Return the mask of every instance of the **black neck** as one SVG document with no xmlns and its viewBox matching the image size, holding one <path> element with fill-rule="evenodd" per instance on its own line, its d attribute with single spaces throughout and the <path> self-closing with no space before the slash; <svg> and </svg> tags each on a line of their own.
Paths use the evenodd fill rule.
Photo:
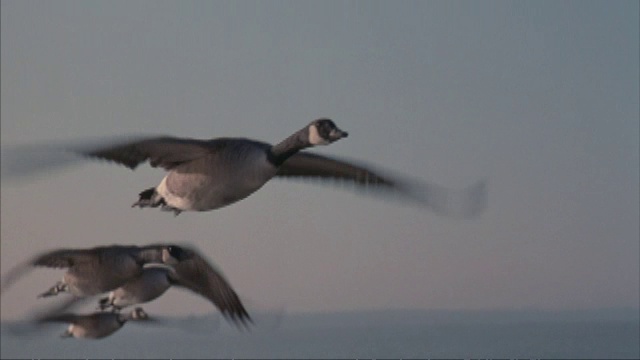
<svg viewBox="0 0 640 360">
<path fill-rule="evenodd" d="M 276 166 L 280 166 L 291 156 L 303 149 L 312 146 L 308 140 L 308 130 L 305 128 L 295 133 L 276 145 L 271 147 L 268 152 L 268 160 Z"/>
</svg>

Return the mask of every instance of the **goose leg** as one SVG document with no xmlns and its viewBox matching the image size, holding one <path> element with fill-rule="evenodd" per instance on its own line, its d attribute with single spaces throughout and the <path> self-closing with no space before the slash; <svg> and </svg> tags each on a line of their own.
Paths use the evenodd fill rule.
<svg viewBox="0 0 640 360">
<path fill-rule="evenodd" d="M 155 187 L 144 190 L 139 193 L 139 199 L 131 207 L 138 207 L 142 208 L 147 207 L 157 207 L 165 204 L 164 200 L 157 192 Z"/>
<path fill-rule="evenodd" d="M 98 308 L 96 309 L 104 311 L 105 310 L 111 306 L 113 305 L 110 302 L 110 301 L 109 297 L 104 297 L 99 300 Z"/>
<path fill-rule="evenodd" d="M 57 282 L 56 284 L 47 291 L 39 295 L 38 294 L 38 298 L 45 297 L 54 296 L 58 294 L 60 292 L 64 292 L 68 291 L 68 287 L 65 283 L 61 282 Z"/>
<path fill-rule="evenodd" d="M 177 216 L 183 211 L 181 210 L 176 208 L 168 205 L 163 200 L 162 203 L 163 203 L 161 209 L 163 211 L 173 211 L 175 216 Z"/>
</svg>

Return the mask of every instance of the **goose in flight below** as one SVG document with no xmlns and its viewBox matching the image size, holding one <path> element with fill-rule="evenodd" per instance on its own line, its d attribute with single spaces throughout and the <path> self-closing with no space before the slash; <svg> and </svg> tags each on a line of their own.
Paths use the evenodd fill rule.
<svg viewBox="0 0 640 360">
<path fill-rule="evenodd" d="M 100 309 L 104 310 L 110 308 L 115 312 L 125 307 L 148 302 L 157 298 L 166 292 L 171 286 L 184 287 L 206 298 L 216 306 L 225 318 L 229 319 L 237 324 L 241 323 L 247 326 L 247 322 L 252 322 L 251 318 L 236 293 L 220 271 L 216 269 L 208 262 L 194 249 L 184 246 L 171 245 L 166 248 L 170 256 L 166 262 L 167 266 L 146 265 L 141 274 L 120 287 L 110 292 L 108 296 L 101 299 L 99 305 Z"/>
<path fill-rule="evenodd" d="M 151 167 L 160 167 L 166 170 L 167 174 L 156 187 L 149 188 L 139 193 L 139 198 L 131 207 L 156 207 L 179 214 L 183 211 L 208 211 L 230 205 L 247 197 L 259 189 L 272 178 L 310 179 L 332 184 L 349 185 L 357 189 L 384 194 L 398 195 L 400 199 L 428 208 L 441 215 L 453 217 L 466 218 L 478 215 L 486 206 L 487 190 L 485 182 L 481 181 L 465 189 L 456 190 L 434 184 L 410 180 L 354 162 L 306 152 L 301 150 L 318 145 L 326 145 L 348 136 L 346 132 L 339 129 L 332 120 L 324 118 L 313 121 L 276 145 L 245 138 L 217 138 L 209 140 L 201 140 L 166 136 L 137 138 L 117 141 L 95 141 L 90 144 L 70 144 L 59 146 L 27 146 L 9 152 L 6 174 L 17 176 L 75 161 L 70 157 L 63 157 L 67 152 L 114 162 L 133 169 L 148 160 Z"/>
<path fill-rule="evenodd" d="M 168 245 L 129 246 L 114 245 L 83 249 L 63 249 L 46 252 L 12 269 L 2 280 L 2 292 L 27 271 L 31 270 L 34 266 L 41 266 L 68 269 L 62 280 L 38 297 L 54 296 L 61 292 L 71 293 L 77 300 L 123 287 L 119 292 L 133 298 L 122 300 L 129 305 L 149 301 L 165 292 L 171 284 L 186 288 L 206 298 L 214 304 L 226 318 L 236 323 L 241 323 L 246 326 L 251 319 L 238 296 L 223 275 L 208 262 L 194 249 L 186 246 Z M 148 273 L 152 281 L 146 278 L 136 283 L 152 264 L 163 264 L 171 268 L 164 273 L 166 282 L 159 281 L 163 278 L 156 273 Z M 76 303 L 73 300 L 60 308 L 65 309 Z"/>
<path fill-rule="evenodd" d="M 150 263 L 161 264 L 170 257 L 168 250 L 169 245 L 161 245 L 157 244 L 140 247 L 115 245 L 81 249 L 60 249 L 48 251 L 38 255 L 16 266 L 3 276 L 1 289 L 2 293 L 27 272 L 36 267 L 67 268 L 62 280 L 38 297 L 54 296 L 61 292 L 67 292 L 77 297 L 84 297 L 97 295 L 116 288 L 142 273 L 144 265 Z"/>
<path fill-rule="evenodd" d="M 81 315 L 69 313 L 57 314 L 40 318 L 38 322 L 42 323 L 53 322 L 60 322 L 69 323 L 69 327 L 60 337 L 65 338 L 72 337 L 77 338 L 98 339 L 106 337 L 118 330 L 129 320 L 145 320 L 150 319 L 143 309 L 138 307 L 126 314 L 105 312 L 97 312 L 90 314 Z"/>
<path fill-rule="evenodd" d="M 82 249 L 59 249 L 45 252 L 30 259 L 12 269 L 2 280 L 2 293 L 25 273 L 36 267 L 63 268 L 67 269 L 62 279 L 47 291 L 38 296 L 45 297 L 56 295 L 61 292 L 68 292 L 77 297 L 84 297 L 97 295 L 116 288 L 142 273 L 143 266 L 148 263 L 161 263 L 170 256 L 167 251 L 167 245 L 130 246 L 113 245 Z"/>
</svg>

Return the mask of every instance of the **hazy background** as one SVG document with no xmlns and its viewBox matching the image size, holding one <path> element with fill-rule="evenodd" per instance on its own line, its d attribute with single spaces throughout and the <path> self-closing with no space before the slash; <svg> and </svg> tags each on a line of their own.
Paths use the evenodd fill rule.
<svg viewBox="0 0 640 360">
<path fill-rule="evenodd" d="M 139 191 L 158 184 L 164 172 L 144 166 L 133 172 L 123 167 L 97 162 L 17 182 L 1 182 L 1 274 L 31 255 L 51 248 L 181 241 L 194 243 L 221 267 L 242 298 L 253 308 L 279 308 L 291 312 L 387 309 L 595 309 L 605 307 L 639 307 L 639 62 L 638 1 L 596 2 L 324 2 L 1 1 L 1 138 L 3 150 L 13 145 L 81 138 L 141 133 L 195 137 L 244 136 L 276 143 L 319 116 L 332 117 L 351 137 L 316 151 L 354 159 L 450 187 L 464 187 L 483 177 L 489 180 L 489 204 L 480 218 L 460 222 L 399 203 L 332 188 L 289 181 L 274 181 L 243 202 L 209 213 L 184 213 L 178 217 L 153 209 L 130 209 Z M 1 319 L 16 319 L 53 301 L 35 298 L 61 277 L 61 271 L 36 270 L 2 296 Z M 212 309 L 207 301 L 175 290 L 145 308 L 162 314 L 205 313 Z"/>
</svg>

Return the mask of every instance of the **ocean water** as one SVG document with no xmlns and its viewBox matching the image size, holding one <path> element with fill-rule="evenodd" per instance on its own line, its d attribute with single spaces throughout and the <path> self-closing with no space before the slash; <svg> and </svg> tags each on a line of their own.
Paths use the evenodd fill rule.
<svg viewBox="0 0 640 360">
<path fill-rule="evenodd" d="M 217 316 L 209 315 L 184 318 L 167 318 L 159 324 L 129 322 L 119 331 L 103 340 L 79 340 L 58 338 L 67 326 L 60 324 L 38 327 L 23 323 L 2 323 L 1 342 L 1 358 L 271 358 L 455 358 L 459 359 L 482 358 L 520 359 L 571 358 L 640 358 L 640 322 L 637 310 L 617 310 L 601 312 L 467 312 L 445 311 L 389 311 L 316 314 L 258 314 L 254 316 L 256 324 L 250 331 L 240 331 Z"/>
</svg>

